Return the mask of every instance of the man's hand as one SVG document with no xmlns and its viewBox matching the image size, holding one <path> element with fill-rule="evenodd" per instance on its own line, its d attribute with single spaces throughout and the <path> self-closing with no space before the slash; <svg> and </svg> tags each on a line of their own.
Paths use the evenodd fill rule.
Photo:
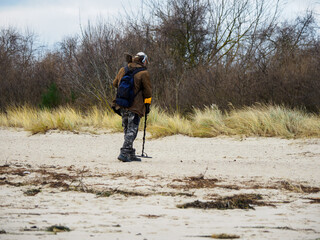
<svg viewBox="0 0 320 240">
<path fill-rule="evenodd" d="M 145 98 L 144 101 L 146 110 L 146 114 L 149 114 L 150 110 L 150 106 L 152 98 Z"/>
<path fill-rule="evenodd" d="M 146 111 L 145 110 L 146 115 L 149 114 L 150 110 L 150 104 L 146 103 L 145 105 Z"/>
</svg>

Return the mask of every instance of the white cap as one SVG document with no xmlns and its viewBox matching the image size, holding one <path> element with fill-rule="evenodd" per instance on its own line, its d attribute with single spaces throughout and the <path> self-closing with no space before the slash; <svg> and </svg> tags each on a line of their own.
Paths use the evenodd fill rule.
<svg viewBox="0 0 320 240">
<path fill-rule="evenodd" d="M 143 52 L 138 52 L 136 55 L 136 56 L 143 57 L 142 62 L 143 63 L 149 63 L 147 55 Z"/>
</svg>

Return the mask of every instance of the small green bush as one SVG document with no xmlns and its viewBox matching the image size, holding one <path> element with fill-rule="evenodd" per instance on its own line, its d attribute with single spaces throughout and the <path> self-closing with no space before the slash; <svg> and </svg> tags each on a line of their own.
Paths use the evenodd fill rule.
<svg viewBox="0 0 320 240">
<path fill-rule="evenodd" d="M 60 94 L 59 89 L 58 89 L 56 84 L 55 83 L 51 83 L 46 92 L 43 94 L 42 95 L 41 101 L 40 108 L 46 108 L 51 109 L 57 107 L 60 103 Z"/>
</svg>

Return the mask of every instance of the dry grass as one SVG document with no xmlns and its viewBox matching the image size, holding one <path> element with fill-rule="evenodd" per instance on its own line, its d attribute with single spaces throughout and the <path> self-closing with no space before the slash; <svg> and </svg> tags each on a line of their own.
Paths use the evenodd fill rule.
<svg viewBox="0 0 320 240">
<path fill-rule="evenodd" d="M 229 130 L 225 123 L 225 119 L 226 115 L 225 115 L 214 105 L 210 106 L 212 107 L 207 107 L 203 110 L 196 109 L 195 108 L 193 113 L 190 117 L 193 125 L 193 130 L 192 132 L 194 136 L 201 137 L 214 137 L 222 134 L 226 134 L 230 131 Z"/>
<path fill-rule="evenodd" d="M 234 135 L 253 136 L 295 138 L 312 137 L 320 137 L 320 115 L 307 113 L 301 110 L 294 110 L 286 108 L 282 106 L 264 105 L 257 105 L 240 109 L 235 109 L 229 112 L 223 112 L 215 106 L 207 107 L 203 110 L 195 109 L 189 116 L 183 116 L 179 114 L 169 114 L 154 105 L 151 112 L 148 116 L 148 130 L 153 138 L 157 138 L 172 135 L 179 134 L 196 137 L 213 137 L 221 135 L 234 136 Z M 42 110 L 26 106 L 8 108 L 6 113 L 0 113 L 0 126 L 5 127 L 13 127 L 22 128 L 34 134 L 39 133 L 44 133 L 49 130 L 56 129 L 66 131 L 94 131 L 100 129 L 105 129 L 114 132 L 122 132 L 121 119 L 118 115 L 107 111 L 103 111 L 95 107 L 84 113 L 68 107 L 63 107 L 53 110 Z M 142 120 L 139 128 L 142 129 L 144 121 Z"/>
<path fill-rule="evenodd" d="M 259 194 L 238 194 L 240 195 L 235 195 L 227 197 L 221 197 L 214 201 L 203 202 L 198 200 L 191 202 L 190 202 L 183 204 L 177 205 L 178 208 L 190 208 L 211 209 L 225 210 L 234 209 L 254 209 L 253 205 L 260 206 L 274 206 L 269 203 L 268 203 L 261 201 L 263 197 Z"/>
<path fill-rule="evenodd" d="M 7 109 L 6 113 L 0 113 L 0 126 L 9 127 L 23 128 L 33 134 L 44 133 L 50 130 L 75 131 L 94 131 L 94 129 L 106 129 L 114 131 L 121 131 L 121 119 L 114 114 L 106 111 L 102 111 L 95 107 L 85 113 L 81 112 L 69 107 L 63 107 L 53 110 L 48 110 L 44 109 L 42 110 L 32 107 L 24 106 L 22 107 L 14 107 Z"/>
<path fill-rule="evenodd" d="M 280 106 L 267 106 L 263 105 L 261 106 L 248 107 L 240 110 L 233 110 L 225 120 L 226 124 L 229 128 L 231 134 L 239 134 L 261 136 L 276 136 L 289 138 L 300 137 L 320 137 L 320 117 L 315 115 L 309 114 L 300 110 L 293 110 Z"/>
<path fill-rule="evenodd" d="M 180 134 L 190 136 L 192 135 L 192 127 L 191 122 L 184 117 L 177 113 L 173 115 L 170 115 L 161 110 L 157 107 L 155 107 L 150 113 L 150 117 L 148 114 L 148 131 L 151 133 L 152 137 L 156 138 L 173 135 L 178 134 Z"/>
<path fill-rule="evenodd" d="M 214 234 L 210 236 L 211 238 L 218 239 L 236 239 L 240 238 L 240 236 L 232 234 L 227 234 L 221 233 L 223 234 Z"/>
</svg>

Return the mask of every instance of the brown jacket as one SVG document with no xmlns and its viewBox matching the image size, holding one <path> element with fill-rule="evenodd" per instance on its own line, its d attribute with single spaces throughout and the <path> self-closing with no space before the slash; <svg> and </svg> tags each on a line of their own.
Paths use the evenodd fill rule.
<svg viewBox="0 0 320 240">
<path fill-rule="evenodd" d="M 132 106 L 127 109 L 130 111 L 136 113 L 141 117 L 144 116 L 145 110 L 144 99 L 147 98 L 151 98 L 152 96 L 152 88 L 149 73 L 147 70 L 144 70 L 139 72 L 134 75 L 134 91 L 136 95 Z M 124 75 L 125 73 L 125 69 L 123 66 L 119 71 L 116 77 L 113 82 L 113 86 L 117 88 L 118 88 L 121 79 Z M 134 62 L 128 64 L 129 69 L 139 68 L 143 66 L 138 63 Z M 116 104 L 114 99 L 113 103 L 113 107 L 117 110 L 121 108 L 121 107 Z"/>
</svg>

